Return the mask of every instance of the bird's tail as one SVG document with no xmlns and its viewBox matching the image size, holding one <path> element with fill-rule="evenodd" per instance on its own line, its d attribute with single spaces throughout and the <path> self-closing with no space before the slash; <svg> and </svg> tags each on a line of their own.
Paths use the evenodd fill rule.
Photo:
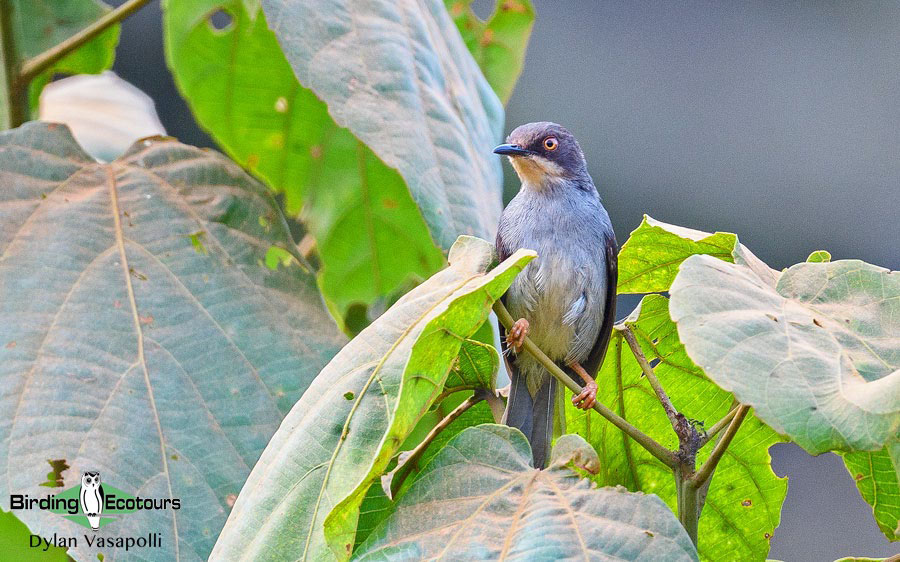
<svg viewBox="0 0 900 562">
<path fill-rule="evenodd" d="M 550 448 L 553 438 L 565 432 L 564 424 L 563 393 L 556 379 L 547 373 L 543 373 L 543 382 L 533 396 L 529 391 L 526 376 L 515 369 L 509 369 L 511 383 L 509 395 L 503 421 L 506 425 L 517 428 L 523 432 L 531 445 L 535 468 L 544 468 L 549 457 Z"/>
</svg>

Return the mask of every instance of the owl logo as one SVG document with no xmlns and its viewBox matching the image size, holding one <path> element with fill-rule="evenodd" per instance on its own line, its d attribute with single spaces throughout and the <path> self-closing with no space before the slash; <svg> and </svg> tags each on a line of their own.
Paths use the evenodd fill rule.
<svg viewBox="0 0 900 562">
<path fill-rule="evenodd" d="M 99 472 L 93 471 L 83 473 L 80 494 L 80 503 L 83 514 L 86 516 L 91 526 L 92 530 L 97 531 L 99 527 L 104 498 L 104 493 L 101 483 Z"/>
</svg>

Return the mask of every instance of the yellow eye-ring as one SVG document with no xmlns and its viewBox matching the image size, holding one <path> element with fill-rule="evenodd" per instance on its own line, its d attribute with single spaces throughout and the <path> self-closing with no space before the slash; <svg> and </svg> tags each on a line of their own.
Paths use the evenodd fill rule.
<svg viewBox="0 0 900 562">
<path fill-rule="evenodd" d="M 544 148 L 549 151 L 555 151 L 558 147 L 558 142 L 556 138 L 551 136 L 544 139 L 543 144 Z"/>
</svg>

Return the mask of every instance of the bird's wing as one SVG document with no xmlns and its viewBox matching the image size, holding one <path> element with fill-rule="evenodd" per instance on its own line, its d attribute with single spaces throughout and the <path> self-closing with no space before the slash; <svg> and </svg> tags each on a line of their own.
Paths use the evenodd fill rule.
<svg viewBox="0 0 900 562">
<path fill-rule="evenodd" d="M 102 485 L 98 485 L 97 491 L 98 497 L 98 501 L 102 509 L 103 504 L 103 500 L 105 496 L 104 489 L 103 491 Z"/>
<path fill-rule="evenodd" d="M 596 340 L 583 366 L 588 373 L 595 375 L 602 365 L 615 322 L 616 312 L 616 291 L 618 275 L 618 268 L 617 257 L 618 247 L 614 233 L 610 231 L 605 247 L 607 287 L 603 312 L 604 316 L 602 324 Z"/>
</svg>

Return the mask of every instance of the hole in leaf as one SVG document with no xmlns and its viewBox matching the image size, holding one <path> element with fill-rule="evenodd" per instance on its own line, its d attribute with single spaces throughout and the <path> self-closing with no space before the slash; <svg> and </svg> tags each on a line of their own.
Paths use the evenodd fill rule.
<svg viewBox="0 0 900 562">
<path fill-rule="evenodd" d="M 349 391 L 345 393 L 344 392 L 343 397 L 348 401 L 353 399 L 355 395 L 354 394 L 354 393 Z"/>
<path fill-rule="evenodd" d="M 63 474 L 69 467 L 65 459 L 47 460 L 51 467 L 51 471 L 47 473 L 47 481 L 40 484 L 40 486 L 49 487 L 61 487 L 64 485 L 63 478 Z"/>
<path fill-rule="evenodd" d="M 362 303 L 352 303 L 348 309 L 344 320 L 346 329 L 350 334 L 355 335 L 362 331 L 370 322 L 368 316 L 368 307 Z"/>
<path fill-rule="evenodd" d="M 228 31 L 234 27 L 234 18 L 227 10 L 219 9 L 210 15 L 207 20 L 211 29 L 217 32 L 223 33 Z"/>
<path fill-rule="evenodd" d="M 752 506 L 752 502 L 750 499 L 746 499 L 741 502 L 741 506 L 748 507 Z"/>
<path fill-rule="evenodd" d="M 267 251 L 264 262 L 266 267 L 273 271 L 278 269 L 279 265 L 285 267 L 289 267 L 294 260 L 292 255 L 286 250 L 282 248 L 274 246 L 271 246 Z"/>
</svg>

